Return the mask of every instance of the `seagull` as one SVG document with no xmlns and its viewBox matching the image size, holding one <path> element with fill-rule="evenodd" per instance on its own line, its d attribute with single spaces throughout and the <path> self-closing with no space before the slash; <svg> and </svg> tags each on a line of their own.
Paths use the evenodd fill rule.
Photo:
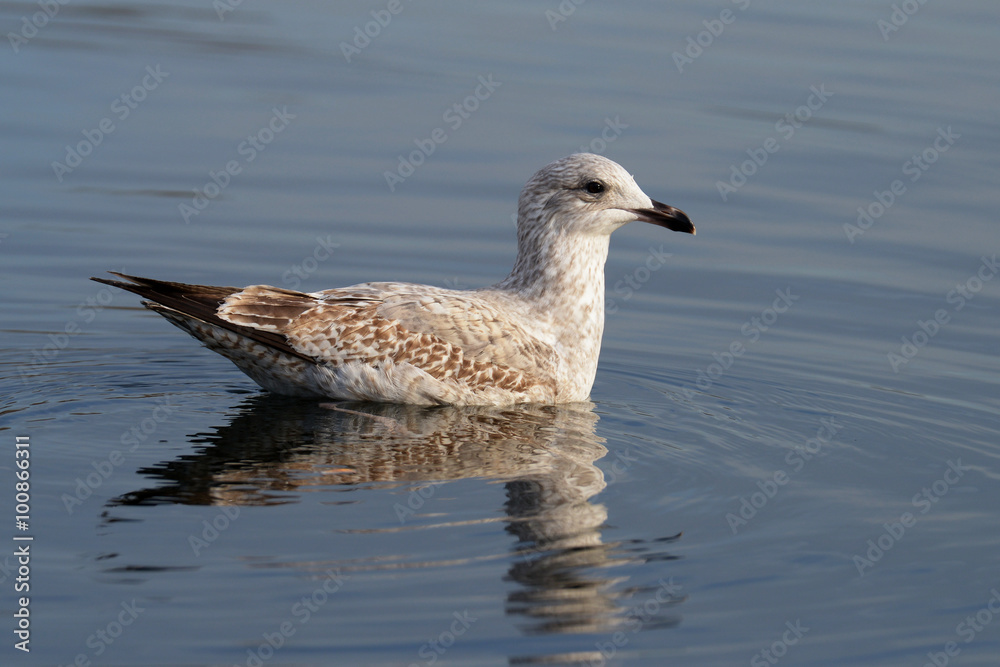
<svg viewBox="0 0 1000 667">
<path fill-rule="evenodd" d="M 611 232 L 636 220 L 695 235 L 695 227 L 683 211 L 650 199 L 621 165 L 597 154 L 579 153 L 557 160 L 537 172 L 524 186 L 518 203 L 517 258 L 509 276 L 492 286 L 469 291 L 398 282 L 374 282 L 307 293 L 262 284 L 242 288 L 184 284 L 110 272 L 123 280 L 91 279 L 135 293 L 146 299 L 142 303 L 229 360 L 265 390 L 282 395 L 423 405 L 505 405 L 519 403 L 556 404 L 586 401 L 594 384 L 604 326 L 604 270 Z"/>
</svg>

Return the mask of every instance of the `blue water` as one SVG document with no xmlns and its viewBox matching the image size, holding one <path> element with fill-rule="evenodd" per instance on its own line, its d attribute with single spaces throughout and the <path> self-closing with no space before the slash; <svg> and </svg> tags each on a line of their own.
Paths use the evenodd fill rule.
<svg viewBox="0 0 1000 667">
<path fill-rule="evenodd" d="M 1000 467 L 997 232 L 1000 81 L 995 2 L 939 2 L 493 3 L 75 2 L 0 4 L 2 109 L 0 423 L 6 508 L 15 515 L 16 436 L 30 441 L 30 521 L 24 532 L 9 517 L 9 538 L 31 536 L 29 592 L 18 592 L 14 539 L 0 553 L 0 598 L 8 618 L 3 664 L 683 665 L 995 665 L 1000 654 Z M 607 269 L 609 317 L 592 405 L 469 409 L 349 405 L 358 414 L 267 396 L 233 366 L 140 306 L 136 297 L 87 281 L 108 269 L 208 285 L 269 284 L 308 291 L 372 280 L 403 280 L 455 287 L 481 287 L 505 276 L 515 255 L 512 216 L 520 187 L 538 167 L 585 148 L 622 163 L 651 197 L 686 210 L 699 230 L 694 238 L 638 224 L 615 233 Z M 20 595 L 30 595 L 30 653 L 17 650 L 14 618 Z"/>
</svg>

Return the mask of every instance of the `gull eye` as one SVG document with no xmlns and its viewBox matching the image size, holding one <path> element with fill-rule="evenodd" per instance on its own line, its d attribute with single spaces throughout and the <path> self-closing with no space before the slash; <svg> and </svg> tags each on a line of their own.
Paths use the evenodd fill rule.
<svg viewBox="0 0 1000 667">
<path fill-rule="evenodd" d="M 605 185 L 599 181 L 593 180 L 586 183 L 584 187 L 587 192 L 591 194 L 599 194 L 605 191 Z"/>
</svg>

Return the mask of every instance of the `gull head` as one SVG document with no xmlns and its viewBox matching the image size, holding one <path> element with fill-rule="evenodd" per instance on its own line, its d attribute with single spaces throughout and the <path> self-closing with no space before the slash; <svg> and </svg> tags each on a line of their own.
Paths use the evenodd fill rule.
<svg viewBox="0 0 1000 667">
<path fill-rule="evenodd" d="M 607 236 L 623 225 L 636 220 L 650 223 L 675 231 L 695 234 L 695 228 L 686 214 L 678 209 L 651 199 L 639 187 L 632 176 L 622 166 L 602 156 L 589 153 L 577 153 L 553 162 L 536 173 L 527 183 L 522 191 L 519 202 L 518 221 L 519 234 L 545 231 L 563 234 L 575 234 Z"/>
</svg>

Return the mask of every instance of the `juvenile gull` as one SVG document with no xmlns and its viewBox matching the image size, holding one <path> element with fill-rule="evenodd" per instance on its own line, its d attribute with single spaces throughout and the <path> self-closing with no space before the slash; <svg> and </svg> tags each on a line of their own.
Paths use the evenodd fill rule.
<svg viewBox="0 0 1000 667">
<path fill-rule="evenodd" d="M 474 290 L 453 290 L 408 283 L 369 283 L 308 293 L 258 284 L 244 288 L 191 285 L 113 273 L 129 282 L 92 278 L 143 296 L 143 304 L 232 361 L 264 389 L 278 394 L 414 404 L 466 404 L 563 403 L 587 400 L 595 378 L 604 324 L 604 268 L 612 231 L 637 219 L 691 235 L 696 230 L 684 212 L 648 198 L 622 166 L 602 156 L 584 153 L 572 155 L 547 165 L 527 182 L 518 200 L 518 255 L 509 277 L 492 286 Z"/>
</svg>

